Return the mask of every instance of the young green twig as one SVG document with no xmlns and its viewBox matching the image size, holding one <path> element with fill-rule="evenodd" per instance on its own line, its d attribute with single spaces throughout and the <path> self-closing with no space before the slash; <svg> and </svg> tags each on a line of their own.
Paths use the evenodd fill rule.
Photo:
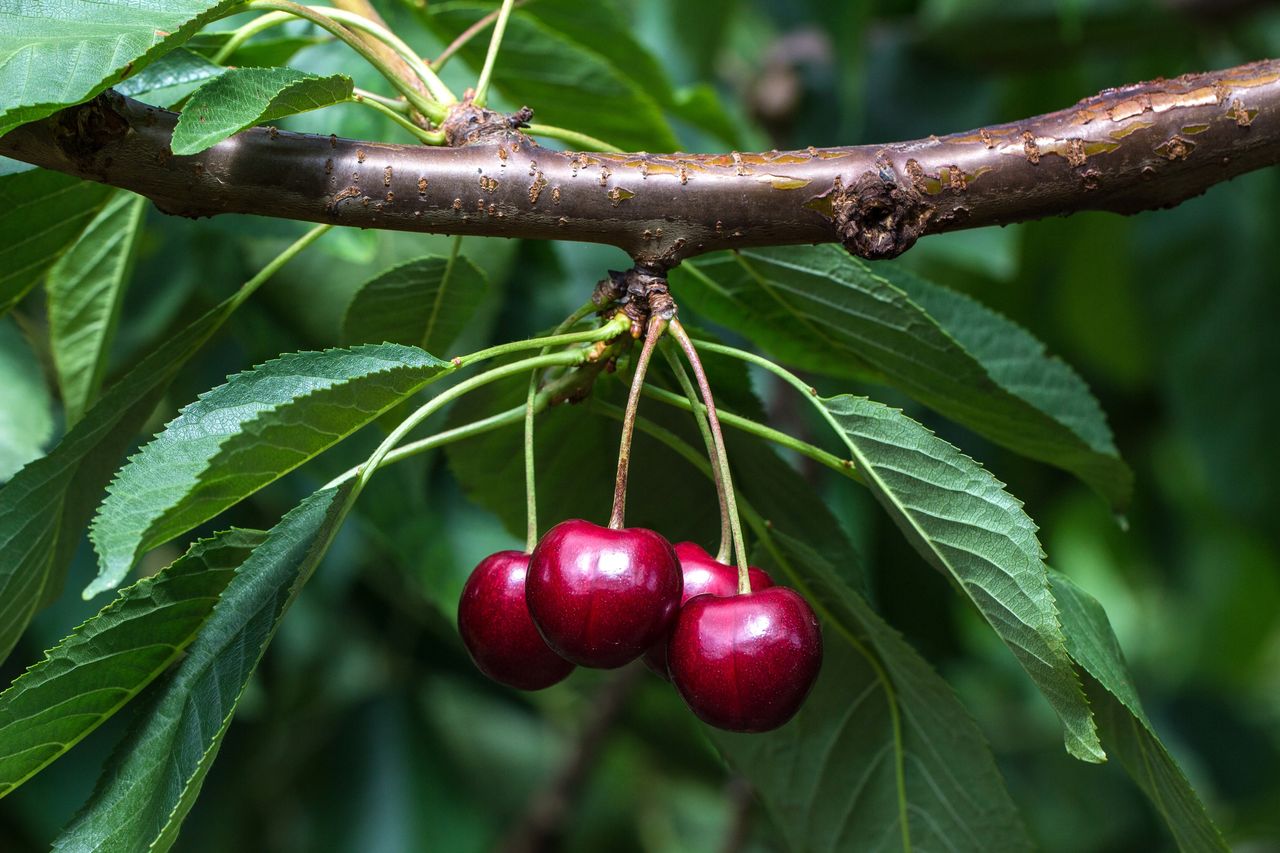
<svg viewBox="0 0 1280 853">
<path fill-rule="evenodd" d="M 493 70 L 513 4 L 513 0 L 503 0 L 495 25 L 484 64 L 476 84 L 472 101 L 478 107 L 483 107 L 486 103 L 489 86 Z"/>
</svg>

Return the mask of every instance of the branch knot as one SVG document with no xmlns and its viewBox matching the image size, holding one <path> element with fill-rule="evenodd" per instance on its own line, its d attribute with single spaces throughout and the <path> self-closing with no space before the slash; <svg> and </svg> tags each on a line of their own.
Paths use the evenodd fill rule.
<svg viewBox="0 0 1280 853">
<path fill-rule="evenodd" d="M 934 212 L 933 208 L 914 187 L 901 185 L 897 180 L 891 166 L 885 163 L 878 172 L 868 170 L 847 190 L 837 186 L 831 205 L 839 238 L 846 250 L 855 255 L 871 260 L 894 258 L 906 251 L 922 236 Z"/>
</svg>

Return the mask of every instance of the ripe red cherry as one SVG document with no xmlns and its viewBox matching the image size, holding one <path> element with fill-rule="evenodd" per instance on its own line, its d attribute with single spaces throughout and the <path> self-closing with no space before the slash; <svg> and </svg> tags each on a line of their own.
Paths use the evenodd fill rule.
<svg viewBox="0 0 1280 853">
<path fill-rule="evenodd" d="M 477 667 L 492 680 L 523 690 L 538 690 L 555 684 L 569 675 L 575 666 L 551 650 L 539 634 L 529 614 L 525 598 L 526 576 L 530 556 L 518 551 L 500 551 L 485 558 L 478 564 L 466 582 L 459 602 L 458 627 L 464 643 Z"/>
<path fill-rule="evenodd" d="M 568 520 L 553 527 L 540 541 L 532 554 L 526 589 L 527 607 L 544 640 L 562 657 L 587 667 L 616 668 L 634 659 L 665 635 L 680 605 L 682 579 L 678 560 L 670 543 L 658 533 L 644 528 L 611 529 L 580 520 Z"/>
<path fill-rule="evenodd" d="M 719 562 L 700 546 L 691 542 L 680 542 L 673 547 L 680 562 L 683 578 L 683 590 L 681 605 L 699 595 L 731 596 L 737 593 L 737 567 Z M 668 678 L 666 663 L 666 641 L 661 641 L 645 652 L 643 659 L 646 666 L 661 677 Z M 749 579 L 752 591 L 757 591 L 774 585 L 767 573 L 755 567 L 749 567 Z"/>
<path fill-rule="evenodd" d="M 703 595 L 689 600 L 681 610 L 668 646 L 668 669 L 675 688 L 696 716 L 715 727 L 740 732 L 762 732 L 777 728 L 789 720 L 800 707 L 818 675 L 822 657 L 822 641 L 818 622 L 811 608 L 797 592 L 783 587 L 772 587 L 756 592 L 725 597 Z"/>
</svg>

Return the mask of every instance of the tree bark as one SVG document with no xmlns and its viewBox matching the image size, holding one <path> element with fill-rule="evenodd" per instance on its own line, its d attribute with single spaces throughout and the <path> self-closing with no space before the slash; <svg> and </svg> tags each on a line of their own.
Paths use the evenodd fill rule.
<svg viewBox="0 0 1280 853">
<path fill-rule="evenodd" d="M 780 152 L 711 155 L 571 153 L 542 148 L 514 127 L 519 122 L 462 104 L 445 125 L 450 146 L 393 145 L 254 128 L 191 157 L 172 156 L 169 143 L 176 115 L 109 93 L 0 137 L 0 154 L 141 193 L 167 212 L 193 217 L 245 213 L 350 226 L 439 233 L 587 241 L 617 245 L 646 267 L 662 270 L 702 252 L 750 246 L 838 242 L 859 257 L 894 258 L 926 235 L 1090 209 L 1123 213 L 1172 206 L 1236 175 L 1280 162 L 1280 60 L 1266 60 L 1234 68 L 1109 89 L 1064 110 L 1016 122 L 902 143 Z"/>
</svg>

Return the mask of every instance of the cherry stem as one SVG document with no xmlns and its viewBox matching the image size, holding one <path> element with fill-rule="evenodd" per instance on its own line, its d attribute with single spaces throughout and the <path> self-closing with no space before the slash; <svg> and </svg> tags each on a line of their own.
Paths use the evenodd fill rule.
<svg viewBox="0 0 1280 853">
<path fill-rule="evenodd" d="M 738 573 L 738 594 L 751 593 L 746 552 L 741 524 L 738 514 L 734 487 L 721 427 L 708 380 L 693 342 L 678 320 L 673 318 L 670 322 L 671 333 L 684 352 L 694 374 L 706 411 L 706 416 L 714 442 L 716 466 L 719 470 L 732 535 Z"/>
<path fill-rule="evenodd" d="M 664 344 L 662 351 L 687 399 L 704 442 L 709 460 L 716 458 L 715 442 L 705 415 L 705 408 L 700 405 L 697 391 L 675 352 Z M 719 547 L 715 559 L 721 563 L 727 563 L 732 555 L 732 531 L 724 485 L 719 466 L 715 464 L 712 468 L 712 476 L 717 494 L 720 512 L 721 527 Z"/>
<path fill-rule="evenodd" d="M 526 553 L 531 553 L 538 540 L 537 508 L 535 470 L 534 421 L 538 409 L 537 402 L 540 379 L 542 371 L 535 368 L 530 374 L 524 414 L 524 440 L 527 522 Z M 550 334 L 556 336 L 566 331 L 598 309 L 594 302 L 588 301 L 562 322 Z M 548 354 L 551 348 L 546 346 L 539 354 L 544 355 Z"/>
<path fill-rule="evenodd" d="M 668 325 L 675 322 L 655 313 L 650 316 L 644 343 L 636 358 L 634 373 L 624 413 L 612 510 L 608 525 L 612 529 L 622 529 L 624 520 L 627 482 L 634 425 L 648 364 L 658 341 L 667 329 Z"/>
</svg>

